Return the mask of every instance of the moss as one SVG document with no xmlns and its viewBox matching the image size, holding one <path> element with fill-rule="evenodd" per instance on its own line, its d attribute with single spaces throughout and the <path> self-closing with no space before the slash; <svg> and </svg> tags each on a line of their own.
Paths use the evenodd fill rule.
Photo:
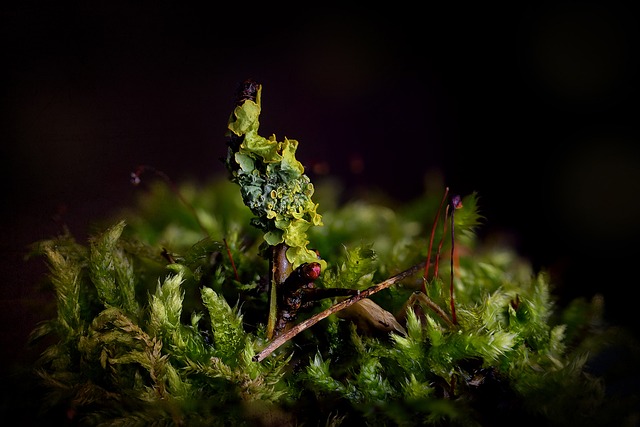
<svg viewBox="0 0 640 427">
<path fill-rule="evenodd" d="M 32 338 L 49 342 L 35 370 L 47 392 L 41 410 L 55 419 L 59 410 L 78 425 L 158 424 L 163 425 L 493 425 L 507 422 L 528 425 L 631 425 L 638 417 L 638 396 L 617 384 L 623 376 L 638 375 L 634 363 L 621 373 L 606 362 L 608 357 L 638 357 L 640 347 L 618 326 L 610 326 L 602 317 L 602 298 L 575 301 L 566 307 L 557 306 L 547 274 L 534 274 L 529 263 L 507 247 L 493 247 L 479 240 L 474 232 L 481 222 L 475 193 L 465 196 L 454 220 L 456 252 L 451 251 L 451 235 L 441 225 L 432 228 L 442 195 L 427 192 L 405 206 L 390 206 L 365 200 L 351 201 L 323 213 L 322 227 L 297 229 L 305 238 L 295 242 L 298 248 L 319 247 L 326 267 L 314 285 L 317 289 L 347 288 L 364 290 L 426 259 L 432 229 L 440 268 L 438 274 L 425 277 L 417 273 L 370 297 L 378 309 L 396 316 L 402 327 L 390 331 L 365 331 L 351 318 L 334 314 L 298 334 L 259 363 L 253 357 L 269 343 L 267 326 L 270 309 L 270 267 L 262 248 L 275 232 L 285 234 L 300 219 L 318 226 L 323 193 L 312 204 L 307 180 L 293 156 L 298 143 L 259 139 L 256 133 L 260 91 L 254 99 L 246 100 L 234 110 L 229 130 L 245 140 L 232 140 L 228 158 L 233 183 L 219 176 L 201 187 L 186 183 L 178 186 L 190 204 L 168 203 L 165 186 L 151 186 L 138 202 L 86 243 L 78 242 L 68 233 L 34 244 L 34 252 L 44 257 L 57 303 L 57 315 L 34 330 Z M 278 203 L 258 205 L 245 180 L 262 175 L 280 176 L 257 184 L 260 193 L 275 191 Z M 336 295 L 317 302 L 299 315 L 299 322 L 345 298 Z M 454 283 L 457 320 L 452 322 L 450 283 Z M 282 177 L 300 185 L 279 187 Z"/>
</svg>

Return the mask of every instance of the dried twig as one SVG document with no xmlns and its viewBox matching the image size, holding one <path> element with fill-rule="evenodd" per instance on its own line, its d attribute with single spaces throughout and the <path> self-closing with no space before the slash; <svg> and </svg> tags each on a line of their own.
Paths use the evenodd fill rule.
<svg viewBox="0 0 640 427">
<path fill-rule="evenodd" d="M 455 326 L 454 322 L 449 318 L 445 311 L 425 294 L 418 291 L 411 295 L 409 302 L 409 305 L 413 304 L 415 300 L 418 300 L 430 308 L 441 318 L 452 328 L 456 327 Z"/>
<path fill-rule="evenodd" d="M 273 339 L 262 351 L 253 357 L 253 361 L 259 362 L 263 360 L 283 344 L 301 332 L 316 324 L 321 320 L 374 294 L 393 285 L 398 282 L 412 275 L 424 267 L 426 260 L 376 285 L 370 287 L 356 295 L 342 301 L 298 324 L 293 327 L 289 330 Z"/>
</svg>

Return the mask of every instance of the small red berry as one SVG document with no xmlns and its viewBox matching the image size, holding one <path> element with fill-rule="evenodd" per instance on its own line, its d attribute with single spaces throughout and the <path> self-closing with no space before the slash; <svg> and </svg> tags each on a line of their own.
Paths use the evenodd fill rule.
<svg viewBox="0 0 640 427">
<path fill-rule="evenodd" d="M 312 281 L 317 279 L 320 275 L 321 271 L 321 266 L 319 263 L 315 262 L 310 262 L 312 263 L 308 263 L 303 266 L 303 277 L 307 279 Z"/>
</svg>

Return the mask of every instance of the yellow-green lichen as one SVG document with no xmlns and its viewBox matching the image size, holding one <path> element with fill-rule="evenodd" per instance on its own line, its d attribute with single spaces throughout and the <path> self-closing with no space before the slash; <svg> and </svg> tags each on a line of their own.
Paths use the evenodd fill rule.
<svg viewBox="0 0 640 427">
<path fill-rule="evenodd" d="M 306 233 L 310 227 L 322 225 L 322 217 L 317 211 L 318 206 L 312 199 L 314 188 L 301 163 L 295 157 L 299 141 L 286 138 L 282 142 L 277 141 L 275 135 L 268 138 L 258 135 L 259 119 L 261 108 L 261 86 L 257 86 L 257 93 L 254 99 L 246 99 L 235 108 L 229 119 L 228 128 L 230 137 L 234 138 L 235 143 L 230 143 L 225 163 L 231 174 L 231 180 L 240 185 L 243 200 L 255 216 L 250 223 L 264 232 L 265 242 L 271 246 L 283 243 L 289 246 L 287 257 L 294 268 L 305 262 L 319 261 L 315 252 L 307 248 L 309 241 Z"/>
</svg>

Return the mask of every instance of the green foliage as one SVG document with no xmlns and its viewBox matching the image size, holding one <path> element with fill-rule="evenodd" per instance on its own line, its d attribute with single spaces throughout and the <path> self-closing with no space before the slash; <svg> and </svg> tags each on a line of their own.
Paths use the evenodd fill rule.
<svg viewBox="0 0 640 427">
<path fill-rule="evenodd" d="M 372 285 L 373 285 L 373 276 L 377 269 L 377 262 L 378 258 L 375 251 L 371 248 L 371 244 L 366 246 L 358 246 L 350 248 L 344 247 L 344 261 L 333 266 L 324 273 L 322 283 L 328 288 L 336 287 L 363 290 Z"/>
<path fill-rule="evenodd" d="M 225 161 L 232 182 L 216 179 L 204 187 L 182 183 L 179 203 L 163 184 L 152 183 L 134 208 L 108 223 L 83 246 L 68 233 L 34 244 L 34 252 L 45 257 L 57 310 L 55 318 L 42 323 L 32 332 L 32 341 L 45 341 L 45 348 L 35 370 L 47 392 L 41 409 L 47 418 L 79 425 L 381 425 L 481 426 L 514 423 L 521 425 L 631 425 L 640 417 L 638 396 L 614 385 L 635 373 L 604 364 L 601 356 L 640 355 L 640 347 L 620 328 L 606 325 L 602 297 L 572 301 L 565 309 L 556 305 L 548 275 L 537 273 L 509 247 L 494 247 L 478 240 L 474 232 L 481 222 L 477 193 L 470 194 L 440 210 L 442 191 L 430 191 L 405 206 L 364 199 L 337 204 L 338 197 L 321 184 L 317 196 L 332 208 L 321 217 L 312 198 L 315 190 L 295 154 L 299 142 L 258 136 L 262 87 L 250 85 L 228 121 L 229 148 Z M 264 248 L 282 244 L 288 247 L 286 258 L 296 267 L 305 262 L 320 261 L 323 275 L 311 286 L 303 280 L 304 292 L 290 294 L 287 307 L 299 307 L 298 322 L 345 297 L 327 297 L 309 308 L 307 294 L 344 288 L 363 291 L 429 258 L 434 264 L 329 317 L 297 334 L 259 363 L 255 357 L 267 346 L 276 293 Z"/>
<path fill-rule="evenodd" d="M 237 356 L 244 346 L 245 334 L 242 325 L 242 316 L 240 315 L 228 305 L 225 299 L 220 296 L 210 288 L 202 287 L 202 299 L 205 306 L 208 310 L 213 331 L 213 343 L 219 356 L 225 363 L 235 365 Z"/>
<path fill-rule="evenodd" d="M 197 286 L 193 266 L 199 266 L 192 252 L 202 251 L 202 243 L 196 244 L 184 257 L 186 264 L 166 266 L 154 293 L 137 301 L 136 274 L 147 274 L 148 269 L 136 270 L 142 260 L 125 248 L 146 246 L 122 240 L 125 222 L 121 221 L 91 240 L 88 248 L 79 245 L 68 235 L 38 243 L 35 250 L 46 256 L 50 266 L 50 279 L 57 297 L 57 318 L 40 325 L 32 334 L 33 341 L 52 335 L 59 340 L 43 352 L 37 372 L 50 390 L 45 408 L 52 411 L 60 407 L 82 425 L 164 423 L 169 424 L 226 425 L 226 417 L 217 413 L 225 402 L 238 400 L 240 395 L 250 396 L 251 400 L 272 402 L 285 394 L 276 386 L 282 375 L 285 359 L 274 359 L 265 364 L 257 364 L 251 361 L 256 343 L 247 337 L 242 327 L 242 316 L 211 288 L 202 287 L 202 304 L 208 311 L 208 329 L 202 329 L 203 314 L 193 310 L 189 323 L 183 320 L 184 285 Z M 221 268 L 212 273 L 215 282 L 225 270 Z"/>
<path fill-rule="evenodd" d="M 106 306 L 121 307 L 128 314 L 134 316 L 138 314 L 139 308 L 135 299 L 135 278 L 133 274 L 133 269 L 129 261 L 124 255 L 123 250 L 117 246 L 117 242 L 124 228 L 125 224 L 121 221 L 102 235 L 92 241 L 90 246 L 89 267 L 90 279 L 95 285 L 99 300 Z"/>
<path fill-rule="evenodd" d="M 140 198 L 139 208 L 129 211 L 83 246 L 68 234 L 34 244 L 34 251 L 44 257 L 49 267 L 49 282 L 56 298 L 57 316 L 34 329 L 32 338 L 47 343 L 36 370 L 48 392 L 42 410 L 52 417 L 70 417 L 79 425 L 301 425 L 496 425 L 507 421 L 527 425 L 630 425 L 638 416 L 638 397 L 610 386 L 631 373 L 609 367 L 605 376 L 595 374 L 602 361 L 598 355 L 616 348 L 624 354 L 639 355 L 638 346 L 619 328 L 605 324 L 602 298 L 576 300 L 563 309 L 557 306 L 547 274 L 533 274 L 530 266 L 509 248 L 487 246 L 472 233 L 479 222 L 475 195 L 467 196 L 455 215 L 457 257 L 454 278 L 458 324 L 452 325 L 419 298 L 399 317 L 400 311 L 423 282 L 419 274 L 371 297 L 384 309 L 398 316 L 407 333 L 367 335 L 348 320 L 333 315 L 300 334 L 260 363 L 251 358 L 266 345 L 265 330 L 269 303 L 266 288 L 269 267 L 258 251 L 260 239 L 241 200 L 217 180 L 188 195 L 196 210 L 208 236 L 178 202 L 168 203 L 164 188 L 152 185 Z M 320 248 L 328 264 L 316 286 L 363 289 L 425 259 L 433 217 L 420 217 L 420 212 L 435 212 L 441 195 L 424 195 L 404 209 L 362 200 L 335 207 L 324 215 L 325 226 L 309 233 L 310 246 Z M 427 296 L 448 315 L 449 311 L 450 237 L 439 223 L 435 243 L 442 243 L 439 274 L 427 281 Z M 319 303 L 314 310 L 327 307 L 338 298 Z M 157 212 L 160 205 L 172 213 Z"/>
</svg>

